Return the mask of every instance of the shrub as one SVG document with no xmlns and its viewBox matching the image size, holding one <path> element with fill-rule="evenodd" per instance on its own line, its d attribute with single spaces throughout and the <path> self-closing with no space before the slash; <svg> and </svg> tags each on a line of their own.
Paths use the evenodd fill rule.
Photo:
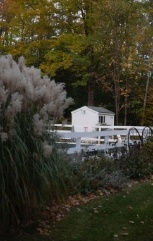
<svg viewBox="0 0 153 241">
<path fill-rule="evenodd" d="M 129 153 L 126 154 L 128 155 L 123 155 L 118 161 L 119 170 L 120 169 L 123 171 L 124 175 L 128 176 L 129 178 L 136 179 L 140 179 L 152 174 L 153 170 L 153 161 L 152 156 L 153 150 L 153 146 L 151 142 L 147 142 L 144 146 L 139 149 L 134 149 L 136 148 L 131 149 Z"/>
<path fill-rule="evenodd" d="M 136 148 L 133 145 L 130 149 L 128 153 L 124 148 L 120 149 L 115 149 L 113 154 L 113 158 L 104 156 L 103 154 L 99 156 L 99 152 L 97 157 L 92 156 L 87 158 L 82 158 L 82 155 L 75 155 L 71 158 L 73 158 L 72 166 L 75 178 L 76 186 L 80 192 L 84 194 L 95 191 L 99 189 L 105 189 L 109 187 L 113 187 L 119 189 L 124 187 L 127 183 L 129 179 L 134 179 L 138 180 L 144 178 L 149 175 L 153 173 L 153 161 L 152 157 L 153 151 L 153 143 L 150 139 L 144 146 L 140 148 Z"/>
<path fill-rule="evenodd" d="M 29 216 L 33 211 L 38 209 L 47 199 L 51 202 L 60 198 L 65 194 L 67 183 L 71 181 L 71 174 L 69 171 L 68 164 L 57 151 L 56 144 L 56 135 L 48 130 L 52 128 L 52 124 L 62 117 L 65 109 L 72 103 L 72 99 L 66 97 L 66 92 L 63 84 L 57 84 L 46 76 L 41 77 L 41 71 L 33 67 L 25 67 L 24 58 L 21 56 L 17 64 L 10 55 L 0 57 L 0 174 L 0 213 L 1 217 L 0 222 L 0 231 L 17 225 L 23 219 Z"/>
<path fill-rule="evenodd" d="M 76 186 L 78 189 L 82 194 L 86 194 L 90 192 L 94 192 L 97 190 L 104 189 L 110 187 L 119 188 L 119 189 L 123 187 L 127 181 L 127 178 L 117 166 L 115 161 L 107 157 L 102 154 L 100 154 L 98 158 L 89 158 L 83 161 L 79 161 L 78 162 L 78 158 L 76 158 L 77 161 L 73 162 L 72 163 L 73 172 L 75 177 Z"/>
</svg>

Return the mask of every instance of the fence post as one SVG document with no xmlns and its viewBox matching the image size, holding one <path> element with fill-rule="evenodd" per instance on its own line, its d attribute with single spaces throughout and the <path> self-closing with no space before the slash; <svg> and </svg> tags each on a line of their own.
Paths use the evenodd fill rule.
<svg viewBox="0 0 153 241">
<path fill-rule="evenodd" d="M 76 148 L 80 148 L 81 146 L 81 137 L 77 138 L 76 139 Z"/>
<path fill-rule="evenodd" d="M 104 141 L 105 145 L 107 145 L 108 144 L 109 136 L 105 136 Z"/>
</svg>

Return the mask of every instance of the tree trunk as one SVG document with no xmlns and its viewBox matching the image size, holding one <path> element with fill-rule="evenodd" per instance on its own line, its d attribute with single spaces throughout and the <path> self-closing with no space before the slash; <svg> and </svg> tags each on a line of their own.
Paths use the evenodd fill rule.
<svg viewBox="0 0 153 241">
<path fill-rule="evenodd" d="M 94 94 L 95 86 L 95 82 L 93 77 L 91 77 L 88 83 L 88 106 L 93 106 L 94 104 Z"/>
<path fill-rule="evenodd" d="M 115 91 L 115 118 L 116 122 L 115 120 L 117 126 L 119 123 L 119 100 L 118 91 Z"/>
<path fill-rule="evenodd" d="M 127 95 L 125 96 L 125 100 L 124 113 L 124 126 L 128 125 L 127 124 Z"/>
<path fill-rule="evenodd" d="M 119 120 L 120 104 L 120 83 L 119 78 L 120 74 L 118 68 L 116 64 L 114 64 L 113 73 L 112 78 L 113 76 L 114 86 L 114 90 L 115 106 L 115 111 L 116 117 L 115 115 L 116 125 L 119 125 Z"/>
<path fill-rule="evenodd" d="M 124 99 L 125 97 L 124 110 L 124 126 L 128 125 L 127 124 L 127 115 L 128 101 L 128 90 L 127 77 L 126 79 L 126 89 Z"/>
<path fill-rule="evenodd" d="M 144 100 L 143 107 L 143 111 L 145 111 L 147 99 L 148 92 L 150 77 L 150 72 L 148 72 L 147 77 L 146 87 L 145 92 Z"/>
</svg>

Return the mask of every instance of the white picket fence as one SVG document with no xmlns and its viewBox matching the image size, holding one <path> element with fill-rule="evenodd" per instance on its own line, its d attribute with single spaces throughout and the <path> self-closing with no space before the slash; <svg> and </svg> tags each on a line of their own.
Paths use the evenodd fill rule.
<svg viewBox="0 0 153 241">
<path fill-rule="evenodd" d="M 141 145 L 146 141 L 148 137 L 152 135 L 152 131 L 151 127 L 139 126 L 95 126 L 95 131 L 91 132 L 83 131 L 85 132 L 74 132 L 73 130 L 73 126 L 71 125 L 63 125 L 57 124 L 53 126 L 55 127 L 56 131 L 59 136 L 59 144 L 63 145 L 66 144 L 67 152 L 68 154 L 79 153 L 83 150 L 87 151 L 98 150 L 107 150 L 116 148 L 125 147 L 128 151 L 130 146 L 135 145 Z"/>
</svg>

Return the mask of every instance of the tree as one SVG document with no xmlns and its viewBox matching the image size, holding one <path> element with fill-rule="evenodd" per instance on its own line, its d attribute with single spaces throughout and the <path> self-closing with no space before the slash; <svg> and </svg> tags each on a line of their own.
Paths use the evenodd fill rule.
<svg viewBox="0 0 153 241">
<path fill-rule="evenodd" d="M 57 7 L 57 11 L 59 11 L 59 19 L 60 19 L 58 32 L 60 33 L 51 43 L 52 46 L 50 51 L 45 55 L 46 61 L 40 66 L 44 71 L 51 74 L 52 76 L 57 74 L 59 71 L 68 70 L 74 77 L 74 82 L 76 86 L 80 85 L 82 86 L 86 86 L 88 90 L 88 105 L 93 105 L 94 101 L 94 94 L 96 82 L 96 56 L 94 43 L 93 39 L 94 29 L 95 24 L 93 14 L 93 8 L 94 6 L 93 1 L 89 0 L 87 1 L 75 1 L 69 2 L 63 1 L 59 1 Z M 50 66 L 52 67 L 50 72 Z"/>
<path fill-rule="evenodd" d="M 6 53 L 5 52 L 8 46 L 10 46 L 10 41 L 9 41 L 11 33 L 10 32 L 10 24 L 15 14 L 16 13 L 12 12 L 11 5 L 12 7 L 12 0 L 4 0 L 0 2 L 0 54 Z"/>
<path fill-rule="evenodd" d="M 19 56 L 24 55 L 27 60 L 27 64 L 31 65 L 32 64 L 38 67 L 43 60 L 45 54 L 48 49 L 48 43 L 51 37 L 55 37 L 56 33 L 56 27 L 55 8 L 53 2 L 46 0 L 42 0 L 38 1 L 38 0 L 31 1 L 23 0 L 25 1 L 15 0 L 10 1 L 10 6 L 7 2 L 5 18 L 4 22 L 7 27 L 7 36 L 3 33 L 3 40 L 4 38 L 3 44 L 5 47 L 6 51 L 13 55 L 17 60 Z M 6 25 L 7 21 L 8 17 L 10 19 L 9 23 Z M 9 0 L 5 0 L 6 2 Z M 18 11 L 15 10 L 18 9 Z"/>
<path fill-rule="evenodd" d="M 97 15 L 99 20 L 99 24 L 97 27 L 97 35 L 98 45 L 101 50 L 101 66 L 103 63 L 103 68 L 106 68 L 106 72 L 105 77 L 103 77 L 102 82 L 106 86 L 108 90 L 112 92 L 114 98 L 115 104 L 116 124 L 119 124 L 119 114 L 123 107 L 125 111 L 124 118 L 124 124 L 126 124 L 128 101 L 129 95 L 131 91 L 132 87 L 131 83 L 129 79 L 133 71 L 131 63 L 135 61 L 133 58 L 133 52 L 137 51 L 138 37 L 140 34 L 139 30 L 143 16 L 140 10 L 141 9 L 139 4 L 132 1 L 123 1 L 119 0 L 115 1 L 108 0 L 110 1 L 103 1 L 103 3 Z M 139 11 L 137 10 L 139 6 Z"/>
</svg>

